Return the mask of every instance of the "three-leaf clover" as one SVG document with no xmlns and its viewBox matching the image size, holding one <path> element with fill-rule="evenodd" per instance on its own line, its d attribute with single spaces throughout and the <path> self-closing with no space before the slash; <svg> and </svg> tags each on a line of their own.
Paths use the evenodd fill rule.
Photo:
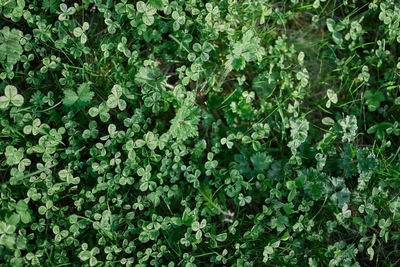
<svg viewBox="0 0 400 267">
<path fill-rule="evenodd" d="M 123 93 L 123 90 L 121 86 L 117 84 L 118 85 L 114 85 L 111 91 L 112 93 L 108 98 L 107 102 L 107 106 L 112 109 L 112 108 L 116 108 L 118 105 L 118 107 L 121 111 L 125 110 L 126 106 L 127 106 L 126 102 L 122 99 L 120 99 Z"/>
<path fill-rule="evenodd" d="M 80 180 L 80 178 L 78 177 L 73 177 L 73 174 L 70 172 L 64 169 L 63 169 L 59 171 L 58 174 L 61 179 L 61 180 L 65 181 L 69 184 L 79 184 Z"/>
<path fill-rule="evenodd" d="M 303 70 L 296 73 L 296 75 L 297 80 L 301 81 L 300 82 L 300 84 L 303 88 L 304 87 L 308 84 L 309 78 L 309 74 L 306 68 L 303 68 L 305 69 L 301 69 Z"/>
<path fill-rule="evenodd" d="M 24 99 L 22 95 L 18 94 L 17 88 L 15 86 L 11 85 L 7 85 L 4 90 L 4 96 L 0 96 L 0 109 L 6 109 L 10 104 L 10 103 L 15 106 L 19 107 L 23 105 Z"/>
<path fill-rule="evenodd" d="M 53 209 L 54 205 L 53 201 L 51 200 L 47 200 L 45 204 L 45 205 L 40 206 L 38 209 L 38 213 L 41 215 L 46 215 L 44 216 L 48 219 L 52 217 L 52 213 L 51 210 Z"/>
<path fill-rule="evenodd" d="M 249 204 L 251 202 L 252 198 L 251 196 L 244 196 L 241 192 L 238 197 L 239 204 L 240 206 L 244 206 L 246 203 Z"/>
<path fill-rule="evenodd" d="M 23 130 L 24 133 L 28 135 L 29 134 L 31 134 L 35 136 L 39 134 L 43 129 L 46 125 L 42 124 L 39 118 L 37 118 L 33 120 L 32 125 L 26 125 Z"/>
<path fill-rule="evenodd" d="M 76 37 L 80 37 L 80 42 L 83 44 L 85 44 L 87 40 L 87 37 L 85 33 L 89 28 L 89 23 L 85 22 L 84 22 L 82 26 L 83 27 L 76 27 L 73 31 L 74 36 Z"/>
<path fill-rule="evenodd" d="M 138 13 L 142 13 L 143 14 L 142 17 L 143 23 L 147 25 L 147 26 L 151 26 L 154 22 L 154 14 L 155 14 L 157 10 L 151 6 L 150 5 L 146 5 L 143 1 L 139 1 L 136 5 L 137 11 Z M 153 4 L 154 6 L 154 3 Z"/>
<path fill-rule="evenodd" d="M 358 79 L 361 81 L 366 82 L 368 82 L 370 78 L 370 75 L 368 71 L 368 65 L 367 67 L 366 65 L 362 67 L 362 72 L 358 75 Z"/>
<path fill-rule="evenodd" d="M 332 35 L 332 38 L 335 43 L 339 45 L 341 45 L 343 42 L 343 35 L 339 32 L 345 29 L 345 24 L 342 22 L 335 23 L 335 22 L 332 18 L 328 18 L 326 22 L 327 27 L 330 33 L 331 31 Z"/>
<path fill-rule="evenodd" d="M 138 169 L 137 174 L 142 177 L 140 180 L 140 185 L 139 189 L 142 191 L 147 191 L 149 188 L 151 191 L 155 189 L 157 185 L 155 182 L 150 180 L 151 178 L 151 169 L 152 171 L 151 165 L 147 165 L 145 169 L 142 167 Z"/>
<path fill-rule="evenodd" d="M 75 12 L 75 8 L 73 7 L 68 7 L 65 3 L 61 3 L 60 6 L 61 13 L 58 18 L 61 21 L 67 20 L 69 17 L 69 16 L 74 14 Z"/>
<path fill-rule="evenodd" d="M 26 4 L 25 1 L 21 0 L 10 0 L 8 1 L 2 1 L 1 4 L 3 11 L 2 10 L 2 15 L 6 18 L 12 18 L 10 19 L 14 22 L 18 22 L 23 15 L 24 13 L 24 9 Z"/>
<path fill-rule="evenodd" d="M 116 31 L 120 26 L 118 22 L 111 20 L 113 19 L 108 18 L 107 17 L 104 21 L 107 26 L 107 29 L 110 34 L 112 34 L 116 33 Z"/>
<path fill-rule="evenodd" d="M 174 20 L 173 27 L 174 31 L 176 31 L 180 29 L 181 25 L 184 25 L 186 20 L 185 14 L 184 13 L 180 13 L 176 11 L 173 11 L 172 13 L 172 17 L 175 21 Z"/>
<path fill-rule="evenodd" d="M 16 229 L 16 226 L 14 225 L 8 224 L 2 221 L 0 221 L 0 245 L 3 245 L 11 249 L 14 247 L 15 243 L 15 235 L 14 233 Z"/>
<path fill-rule="evenodd" d="M 200 57 L 199 57 L 202 62 L 205 62 L 209 60 L 209 53 L 213 48 L 211 44 L 207 42 L 204 42 L 202 45 L 198 43 L 195 43 L 193 46 L 193 50 L 198 53 L 200 53 Z M 188 55 L 189 60 L 194 61 L 195 57 L 194 53 L 192 53 Z"/>
<path fill-rule="evenodd" d="M 330 108 L 331 104 L 332 103 L 336 104 L 338 100 L 337 94 L 331 89 L 328 89 L 327 92 L 328 100 L 325 107 Z"/>
<path fill-rule="evenodd" d="M 196 232 L 196 236 L 195 234 L 197 240 L 201 239 L 203 233 L 202 233 L 201 229 L 205 228 L 207 224 L 207 221 L 204 219 L 203 218 L 201 222 L 195 221 L 191 224 L 191 227 L 194 232 Z"/>
<path fill-rule="evenodd" d="M 89 261 L 89 265 L 91 266 L 95 266 L 98 262 L 98 261 L 95 256 L 96 255 L 101 252 L 100 251 L 99 248 L 95 247 L 90 250 L 88 250 L 88 245 L 87 243 L 83 243 L 82 246 L 83 251 L 80 252 L 78 256 L 83 261 Z"/>
<path fill-rule="evenodd" d="M 16 205 L 16 210 L 19 216 L 21 221 L 26 224 L 30 222 L 31 221 L 31 217 L 29 211 L 29 209 L 27 203 L 23 200 L 19 200 L 17 204 Z"/>
<path fill-rule="evenodd" d="M 99 115 L 101 121 L 103 122 L 107 122 L 110 118 L 110 114 L 108 113 L 110 109 L 109 108 L 105 102 L 102 103 L 98 106 L 100 107 L 91 107 L 88 112 L 91 117 L 95 117 Z"/>
<path fill-rule="evenodd" d="M 13 146 L 7 146 L 4 155 L 5 153 L 6 159 L 6 163 L 10 166 L 16 165 L 17 164 L 23 159 L 24 155 L 24 150 L 25 149 L 21 148 L 18 149 Z"/>
<path fill-rule="evenodd" d="M 289 142 L 288 146 L 297 148 L 298 147 L 304 142 L 306 141 L 308 134 L 309 127 L 309 123 L 307 120 L 303 119 L 298 119 L 296 120 L 291 120 L 290 123 L 291 131 L 290 131 L 293 141 Z"/>
</svg>

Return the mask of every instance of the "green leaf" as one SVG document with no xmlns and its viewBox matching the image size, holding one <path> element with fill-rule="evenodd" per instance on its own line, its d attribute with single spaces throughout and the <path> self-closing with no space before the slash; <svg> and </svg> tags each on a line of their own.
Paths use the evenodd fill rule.
<svg viewBox="0 0 400 267">
<path fill-rule="evenodd" d="M 301 51 L 298 56 L 298 61 L 300 65 L 303 65 L 304 63 L 304 59 L 305 55 L 304 52 Z"/>
<path fill-rule="evenodd" d="M 331 104 L 332 103 L 336 104 L 338 100 L 337 94 L 332 90 L 330 89 L 327 90 L 328 102 L 326 103 L 326 107 L 329 108 L 330 108 Z"/>
<path fill-rule="evenodd" d="M 75 37 L 79 37 L 83 34 L 84 34 L 83 30 L 81 29 L 83 28 L 77 27 L 75 29 L 74 27 L 73 33 Z"/>
<path fill-rule="evenodd" d="M 64 93 L 63 104 L 67 106 L 71 106 L 75 104 L 78 100 L 79 98 L 75 91 L 73 91 L 69 89 L 67 90 L 65 90 Z"/>
<path fill-rule="evenodd" d="M 11 102 L 13 105 L 18 107 L 23 105 L 24 101 L 24 99 L 22 95 L 18 94 L 14 96 L 11 100 Z"/>
<path fill-rule="evenodd" d="M 190 213 L 186 210 L 185 209 L 182 215 L 181 222 L 186 225 L 189 226 L 191 225 L 194 220 L 194 216 L 190 214 L 188 214 Z"/>
<path fill-rule="evenodd" d="M 0 96 L 0 109 L 6 109 L 9 105 L 10 101 L 9 98 L 8 98 L 5 96 Z"/>
<path fill-rule="evenodd" d="M 297 193 L 296 189 L 292 189 L 294 190 L 291 190 L 288 196 L 288 202 L 292 202 L 292 201 L 296 195 Z"/>
<path fill-rule="evenodd" d="M 192 230 L 194 231 L 198 231 L 200 228 L 200 223 L 196 221 L 192 223 L 191 226 Z"/>
<path fill-rule="evenodd" d="M 91 255 L 89 251 L 83 251 L 81 252 L 80 252 L 78 256 L 79 256 L 79 257 L 82 261 L 86 261 L 90 259 L 91 257 Z"/>
<path fill-rule="evenodd" d="M 346 116 L 345 118 L 338 121 L 339 124 L 342 128 L 342 134 L 343 132 L 342 141 L 345 142 L 350 142 L 354 140 L 357 134 L 358 127 L 357 124 L 357 120 L 356 116 L 352 115 L 350 116 Z"/>
<path fill-rule="evenodd" d="M 11 100 L 14 96 L 18 94 L 17 89 L 16 87 L 11 85 L 7 85 L 4 90 L 4 93 L 7 98 Z"/>
<path fill-rule="evenodd" d="M 245 67 L 247 62 L 252 62 L 257 61 L 262 59 L 265 54 L 265 49 L 260 44 L 261 38 L 257 37 L 252 30 L 247 30 L 243 35 L 242 40 L 233 43 L 232 47 L 231 52 L 227 57 L 227 61 L 225 65 L 227 69 L 231 67 L 236 70 L 241 70 Z"/>
<path fill-rule="evenodd" d="M 29 213 L 27 212 L 22 212 L 24 213 L 20 213 L 20 217 L 22 222 L 26 224 L 30 223 L 31 221 L 31 217 Z"/>
<path fill-rule="evenodd" d="M 147 6 L 146 8 L 146 4 L 142 1 L 138 1 L 136 4 L 136 8 L 139 13 L 143 13 L 146 12 Z"/>
<path fill-rule="evenodd" d="M 0 108 L 3 109 L 7 108 L 10 103 L 10 101 L 13 105 L 18 107 L 23 105 L 24 99 L 18 92 L 16 87 L 12 85 L 7 85 L 4 90 L 4 92 L 5 96 L 0 97 Z"/>
<path fill-rule="evenodd" d="M 38 213 L 42 215 L 44 215 L 45 214 L 47 210 L 46 207 L 42 206 L 41 205 L 38 209 Z"/>
<path fill-rule="evenodd" d="M 77 107 L 82 107 L 88 104 L 92 99 L 94 95 L 94 93 L 90 91 L 90 83 L 82 83 L 78 88 L 77 93 L 70 89 L 64 91 L 64 95 L 63 104 L 67 106 L 71 106 L 75 105 Z"/>
<path fill-rule="evenodd" d="M 382 103 L 385 99 L 385 97 L 381 91 L 377 91 L 367 90 L 365 94 L 366 103 L 368 107 L 369 111 L 375 111 L 379 108 L 381 101 Z"/>
<path fill-rule="evenodd" d="M 299 147 L 302 143 L 306 141 L 308 134 L 309 127 L 309 123 L 307 120 L 303 119 L 299 119 L 295 120 L 291 120 L 290 123 L 291 130 L 290 133 L 293 140 L 294 141 L 289 142 L 288 146 L 291 147 L 295 147 L 293 148 Z"/>
<path fill-rule="evenodd" d="M 341 33 L 337 32 L 333 32 L 332 37 L 334 42 L 339 45 L 343 43 L 343 37 Z"/>
<path fill-rule="evenodd" d="M 20 40 L 23 36 L 23 34 L 20 30 L 14 29 L 10 29 L 7 25 L 0 30 L 0 62 L 6 60 L 6 62 L 9 66 L 13 66 L 14 65 L 19 61 L 21 56 L 23 52 L 23 48 L 20 44 Z"/>
<path fill-rule="evenodd" d="M 107 103 L 106 101 L 108 107 L 111 109 L 116 108 L 118 105 L 118 98 L 117 98 L 113 95 L 112 95 L 107 99 Z"/>
<path fill-rule="evenodd" d="M 326 21 L 326 26 L 327 24 L 328 31 L 333 33 L 334 31 L 335 22 L 332 18 L 328 18 Z"/>
<path fill-rule="evenodd" d="M 20 221 L 20 216 L 18 214 L 14 213 L 9 217 L 8 217 L 7 221 L 6 219 L 7 224 L 12 225 L 17 225 Z"/>
<path fill-rule="evenodd" d="M 322 124 L 329 126 L 330 126 L 334 125 L 335 121 L 331 118 L 330 117 L 326 117 L 322 119 Z"/>
<path fill-rule="evenodd" d="M 55 14 L 57 11 L 58 1 L 56 0 L 43 0 L 42 5 L 42 9 L 47 12 L 49 9 L 50 13 Z"/>
<path fill-rule="evenodd" d="M 19 200 L 16 206 L 16 211 L 19 213 L 23 213 L 27 211 L 28 210 L 28 206 L 25 201 L 21 200 Z"/>
<path fill-rule="evenodd" d="M 382 219 L 379 220 L 378 225 L 381 229 L 387 229 L 392 223 L 391 219 L 390 218 L 386 219 L 386 220 L 382 218 Z"/>
<path fill-rule="evenodd" d="M 94 95 L 94 93 L 90 91 L 90 83 L 84 83 L 80 85 L 78 89 L 78 93 L 79 101 L 83 103 L 87 103 L 91 101 Z"/>
<path fill-rule="evenodd" d="M 171 126 L 169 131 L 173 137 L 179 139 L 183 141 L 191 137 L 194 137 L 198 135 L 198 126 L 199 120 L 200 110 L 194 100 L 194 96 L 191 94 L 185 99 L 184 103 L 178 110 L 174 119 L 171 120 Z"/>
<path fill-rule="evenodd" d="M 156 67 L 151 67 L 147 66 L 149 67 L 141 67 L 135 76 L 135 83 L 139 85 L 140 86 L 148 86 L 152 88 L 161 89 L 165 89 L 166 81 L 166 79 L 162 72 Z"/>
<path fill-rule="evenodd" d="M 91 117 L 96 117 L 99 113 L 99 109 L 95 107 L 91 107 L 88 112 Z"/>
<path fill-rule="evenodd" d="M 253 164 L 255 170 L 261 172 L 267 170 L 273 161 L 273 158 L 265 153 L 266 152 L 258 152 L 253 155 L 252 155 L 250 159 Z"/>
<path fill-rule="evenodd" d="M 0 234 L 13 234 L 15 232 L 16 228 L 16 226 L 14 225 L 4 223 L 6 222 L 1 222 L 0 220 Z"/>
<path fill-rule="evenodd" d="M 145 13 L 142 18 L 144 23 L 148 26 L 151 26 L 154 22 L 155 21 L 154 16 L 147 13 Z"/>
<path fill-rule="evenodd" d="M 163 10 L 164 6 L 162 2 L 162 0 L 150 0 L 150 5 L 154 8 L 158 9 L 159 10 Z"/>
<path fill-rule="evenodd" d="M 367 249 L 367 253 L 368 253 L 370 257 L 369 260 L 372 261 L 374 257 L 374 249 L 372 247 L 368 247 Z"/>
<path fill-rule="evenodd" d="M 221 233 L 223 234 L 219 234 L 215 236 L 215 239 L 220 242 L 224 242 L 227 238 L 227 233 Z"/>
<path fill-rule="evenodd" d="M 172 216 L 171 221 L 174 225 L 181 226 L 183 223 L 181 218 L 177 217 L 173 217 Z"/>
</svg>

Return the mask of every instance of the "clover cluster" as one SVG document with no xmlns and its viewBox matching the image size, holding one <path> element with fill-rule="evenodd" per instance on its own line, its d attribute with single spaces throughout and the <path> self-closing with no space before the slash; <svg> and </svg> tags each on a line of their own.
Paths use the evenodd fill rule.
<svg viewBox="0 0 400 267">
<path fill-rule="evenodd" d="M 397 1 L 389 0 L 270 0 L 155 0 L 139 1 L 117 0 L 0 0 L 0 266 L 169 266 L 398 266 L 400 262 L 400 116 L 400 8 Z"/>
</svg>

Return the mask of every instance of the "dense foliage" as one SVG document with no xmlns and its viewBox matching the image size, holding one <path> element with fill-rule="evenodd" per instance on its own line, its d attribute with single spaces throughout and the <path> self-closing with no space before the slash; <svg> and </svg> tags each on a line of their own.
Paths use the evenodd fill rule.
<svg viewBox="0 0 400 267">
<path fill-rule="evenodd" d="M 145 1 L 111 0 L 0 0 L 0 264 L 6 266 L 313 266 L 400 266 L 400 3 L 396 0 L 289 0 L 279 1 L 257 0 L 149 0 Z"/>
</svg>

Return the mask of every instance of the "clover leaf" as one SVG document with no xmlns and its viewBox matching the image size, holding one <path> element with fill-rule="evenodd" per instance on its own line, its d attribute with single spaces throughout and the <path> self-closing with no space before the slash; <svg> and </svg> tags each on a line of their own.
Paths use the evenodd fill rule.
<svg viewBox="0 0 400 267">
<path fill-rule="evenodd" d="M 80 42 L 83 44 L 85 44 L 87 40 L 87 37 L 85 33 L 89 28 L 89 23 L 85 22 L 84 22 L 82 26 L 83 27 L 78 27 L 74 28 L 73 33 L 75 37 L 80 37 Z"/>
<path fill-rule="evenodd" d="M 138 1 L 136 4 L 137 11 L 138 13 L 142 13 L 142 19 L 144 24 L 148 26 L 150 26 L 154 23 L 155 19 L 154 18 L 154 14 L 156 14 L 157 9 L 155 8 L 160 7 L 159 6 L 159 2 L 158 4 L 153 1 L 149 4 L 146 5 L 143 1 Z M 151 6 L 157 6 L 154 8 Z"/>
<path fill-rule="evenodd" d="M 0 96 L 0 109 L 5 109 L 11 104 L 15 106 L 19 107 L 23 105 L 24 99 L 22 95 L 18 94 L 17 88 L 16 87 L 11 85 L 7 85 L 4 90 L 4 96 Z"/>
<path fill-rule="evenodd" d="M 341 45 L 343 42 L 343 35 L 339 32 L 345 29 L 345 25 L 343 22 L 339 22 L 337 24 L 332 18 L 328 18 L 326 21 L 326 24 L 329 31 L 330 32 L 332 33 L 332 38 L 335 43 L 339 45 Z"/>
<path fill-rule="evenodd" d="M 336 104 L 338 100 L 337 94 L 331 89 L 328 89 L 327 92 L 328 100 L 325 107 L 330 108 L 331 104 L 332 103 Z"/>
<path fill-rule="evenodd" d="M 22 222 L 26 224 L 30 222 L 31 221 L 31 217 L 29 211 L 29 209 L 27 203 L 23 200 L 19 200 L 16 206 L 16 210 L 18 214 L 19 215 Z"/>
<path fill-rule="evenodd" d="M 111 91 L 112 93 L 108 98 L 107 102 L 107 106 L 111 109 L 118 107 L 121 111 L 125 110 L 125 109 L 127 105 L 126 103 L 121 97 L 123 94 L 123 90 L 121 86 L 117 84 L 118 85 L 114 85 Z"/>
<path fill-rule="evenodd" d="M 381 91 L 377 91 L 367 90 L 365 94 L 366 103 L 370 111 L 376 111 L 379 107 L 381 102 L 385 101 L 385 97 Z"/>
<path fill-rule="evenodd" d="M 76 10 L 74 7 L 69 7 L 64 3 L 63 3 L 59 5 L 61 11 L 59 17 L 58 15 L 58 19 L 61 21 L 64 21 L 68 19 L 69 17 L 70 16 L 74 14 Z"/>
</svg>

